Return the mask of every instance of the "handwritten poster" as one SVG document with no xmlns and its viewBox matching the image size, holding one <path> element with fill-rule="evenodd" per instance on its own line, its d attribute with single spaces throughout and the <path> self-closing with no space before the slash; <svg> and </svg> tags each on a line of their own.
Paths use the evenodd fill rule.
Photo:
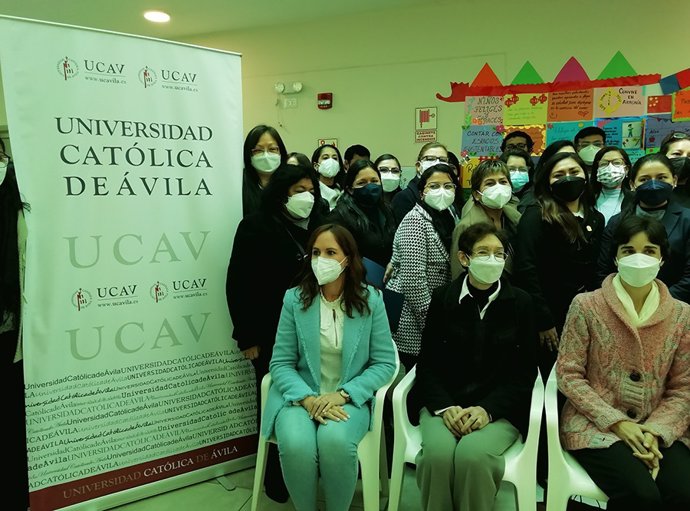
<svg viewBox="0 0 690 511">
<path fill-rule="evenodd" d="M 582 129 L 585 127 L 594 125 L 594 121 L 588 120 L 590 121 L 572 122 L 549 122 L 546 126 L 546 146 L 556 141 L 563 140 L 574 140 L 575 135 Z"/>
<path fill-rule="evenodd" d="M 671 116 L 667 114 L 668 115 L 649 116 L 646 121 L 645 126 L 645 147 L 648 153 L 657 151 L 663 139 L 670 133 L 676 131 L 690 134 L 690 122 L 672 122 Z"/>
<path fill-rule="evenodd" d="M 468 96 L 465 101 L 465 126 L 474 125 L 492 124 L 497 125 L 503 123 L 503 100 L 502 96 Z"/>
<path fill-rule="evenodd" d="M 646 100 L 644 99 L 642 86 L 623 86 L 619 87 L 594 88 L 594 118 L 624 117 L 631 116 L 640 116 L 645 114 Z"/>
<path fill-rule="evenodd" d="M 679 91 L 674 94 L 672 118 L 675 121 L 686 121 L 690 120 L 690 89 L 685 89 Z"/>
<path fill-rule="evenodd" d="M 471 177 L 474 170 L 484 158 L 480 159 L 479 157 L 472 157 L 462 166 L 461 185 L 465 190 L 471 190 Z"/>
<path fill-rule="evenodd" d="M 559 91 L 549 93 L 547 117 L 547 121 L 578 121 L 592 119 L 593 113 L 593 89 L 583 90 Z"/>
<path fill-rule="evenodd" d="M 627 117 L 625 118 L 601 119 L 596 119 L 596 125 L 604 130 L 606 134 L 606 144 L 622 147 L 626 149 L 641 148 L 643 141 L 643 120 L 639 117 Z"/>
<path fill-rule="evenodd" d="M 467 151 L 470 157 L 475 156 L 498 156 L 501 152 L 500 148 L 503 138 L 502 134 L 497 131 L 495 125 L 477 125 L 463 128 L 462 149 Z"/>
<path fill-rule="evenodd" d="M 503 124 L 507 126 L 512 125 L 530 125 L 545 124 L 547 119 L 547 113 L 548 95 L 544 93 L 538 93 L 536 94 L 511 94 L 503 96 L 503 102 L 504 106 L 503 115 Z"/>
</svg>

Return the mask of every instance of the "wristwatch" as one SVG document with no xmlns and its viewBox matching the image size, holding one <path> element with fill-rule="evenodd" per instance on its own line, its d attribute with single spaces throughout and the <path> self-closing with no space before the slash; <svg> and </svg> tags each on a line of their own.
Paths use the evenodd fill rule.
<svg viewBox="0 0 690 511">
<path fill-rule="evenodd" d="M 346 402 L 350 402 L 351 399 L 349 394 L 344 390 L 343 389 L 339 389 L 338 391 L 340 395 L 344 398 Z"/>
</svg>

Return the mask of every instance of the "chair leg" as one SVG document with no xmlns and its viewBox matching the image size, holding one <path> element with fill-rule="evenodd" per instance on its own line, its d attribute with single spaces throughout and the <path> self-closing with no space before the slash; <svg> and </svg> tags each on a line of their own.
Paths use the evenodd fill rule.
<svg viewBox="0 0 690 511">
<path fill-rule="evenodd" d="M 518 506 L 518 511 L 536 511 L 536 476 L 532 481 L 528 480 L 522 481 L 515 485 L 517 502 Z"/>
<path fill-rule="evenodd" d="M 264 480 L 268 453 L 268 441 L 261 435 L 259 435 L 259 442 L 257 452 L 255 470 L 254 481 L 252 495 L 252 501 L 250 511 L 257 511 L 259 499 Z"/>
<path fill-rule="evenodd" d="M 404 475 L 406 445 L 402 440 L 398 440 L 394 444 L 393 456 L 392 461 L 391 474 L 388 503 L 388 511 L 398 511 L 399 506 Z"/>
<path fill-rule="evenodd" d="M 384 429 L 382 427 L 380 449 L 379 472 L 380 488 L 382 496 L 388 497 L 389 493 L 389 479 L 388 470 L 387 453 L 385 433 Z"/>
<path fill-rule="evenodd" d="M 567 492 L 562 491 L 562 489 L 553 484 L 549 484 L 546 496 L 546 507 L 547 511 L 566 511 L 569 499 L 571 495 Z"/>
<path fill-rule="evenodd" d="M 365 456 L 360 462 L 361 475 L 363 499 L 363 507 L 364 511 L 379 511 L 380 507 L 379 486 L 379 455 L 373 456 Z"/>
</svg>

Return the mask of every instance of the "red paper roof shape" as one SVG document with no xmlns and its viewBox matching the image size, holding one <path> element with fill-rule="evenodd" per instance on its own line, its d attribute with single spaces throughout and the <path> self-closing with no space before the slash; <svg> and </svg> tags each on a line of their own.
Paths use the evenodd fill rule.
<svg viewBox="0 0 690 511">
<path fill-rule="evenodd" d="M 566 82 L 589 81 L 589 77 L 579 62 L 575 57 L 571 57 L 562 68 L 554 80 L 555 83 Z"/>
<path fill-rule="evenodd" d="M 470 87 L 489 87 L 502 86 L 502 84 L 487 62 L 482 68 L 475 78 Z"/>
</svg>

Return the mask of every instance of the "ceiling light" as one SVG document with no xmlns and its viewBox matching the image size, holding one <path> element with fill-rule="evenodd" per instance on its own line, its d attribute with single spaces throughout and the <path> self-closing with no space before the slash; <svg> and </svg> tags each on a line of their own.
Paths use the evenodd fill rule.
<svg viewBox="0 0 690 511">
<path fill-rule="evenodd" d="M 159 23 L 165 23 L 170 21 L 170 15 L 164 12 L 160 11 L 146 11 L 144 14 L 145 19 L 152 22 Z"/>
</svg>

